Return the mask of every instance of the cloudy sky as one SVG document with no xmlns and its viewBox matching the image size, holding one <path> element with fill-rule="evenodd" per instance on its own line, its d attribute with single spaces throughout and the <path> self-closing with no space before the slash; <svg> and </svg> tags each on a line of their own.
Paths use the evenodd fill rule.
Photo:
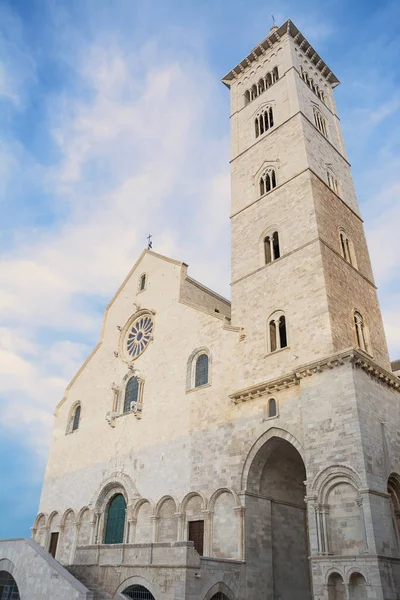
<svg viewBox="0 0 400 600">
<path fill-rule="evenodd" d="M 399 38 L 400 5 L 399 1 L 321 0 L 170 0 L 0 0 L 0 196 L 1 210 L 0 319 L 0 458 L 0 538 L 27 536 L 36 513 L 52 424 L 52 413 L 72 375 L 98 340 L 104 307 L 144 247 L 149 231 L 154 235 L 154 250 L 190 264 L 190 275 L 229 297 L 229 93 L 219 79 L 269 33 L 272 12 L 278 24 L 291 17 L 343 83 L 335 92 L 365 223 L 392 359 L 400 357 L 400 103 Z"/>
</svg>

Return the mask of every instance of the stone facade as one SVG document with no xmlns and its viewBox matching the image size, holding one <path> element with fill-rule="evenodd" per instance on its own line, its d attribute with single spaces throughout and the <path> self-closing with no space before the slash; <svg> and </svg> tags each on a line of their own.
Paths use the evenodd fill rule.
<svg viewBox="0 0 400 600">
<path fill-rule="evenodd" d="M 101 589 L 105 598 L 118 598 L 133 585 L 142 586 L 157 600 L 328 600 L 339 599 L 400 600 L 400 381 L 391 369 L 368 251 L 333 95 L 337 79 L 290 21 L 276 29 L 223 79 L 231 94 L 232 186 L 232 304 L 187 276 L 187 265 L 145 250 L 107 308 L 99 343 L 74 378 L 55 411 L 55 423 L 38 515 L 33 527 L 33 538 L 48 550 L 54 533 L 60 534 L 54 557 L 90 589 Z M 106 544 L 111 502 L 118 494 L 123 497 L 126 509 L 120 543 Z M 149 343 L 137 357 L 128 354 L 132 326 L 142 319 L 149 323 Z M 267 106 L 273 109 L 273 126 L 256 136 L 255 120 Z M 265 237 L 278 231 L 280 252 L 275 260 L 266 260 Z M 275 170 L 275 187 L 260 195 L 259 179 L 266 169 Z M 139 393 L 129 409 L 125 393 L 132 376 L 137 379 Z M 315 125 L 315 109 L 325 118 L 327 138 Z M 301 75 L 301 67 L 323 92 L 323 100 Z M 206 356 L 207 374 L 197 372 L 197 359 Z M 337 190 L 328 186 L 327 169 L 338 179 Z M 351 244 L 351 260 L 339 232 L 345 231 Z M 73 428 L 76 406 L 80 406 L 79 427 Z M 271 336 L 279 334 L 279 348 L 273 348 Z M 247 91 L 260 87 L 251 100 Z"/>
</svg>

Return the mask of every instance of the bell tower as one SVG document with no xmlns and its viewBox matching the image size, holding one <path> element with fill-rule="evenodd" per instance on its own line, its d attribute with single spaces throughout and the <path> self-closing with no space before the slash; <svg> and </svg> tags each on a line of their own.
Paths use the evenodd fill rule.
<svg viewBox="0 0 400 600">
<path fill-rule="evenodd" d="M 290 20 L 279 28 L 274 26 L 267 37 L 243 60 L 222 79 L 231 92 L 232 264 L 232 323 L 242 326 L 246 334 L 244 355 L 249 361 L 243 370 L 259 380 L 280 375 L 306 363 L 355 347 L 365 352 L 384 368 L 391 368 L 363 226 L 336 108 L 333 91 L 340 81 Z"/>
</svg>

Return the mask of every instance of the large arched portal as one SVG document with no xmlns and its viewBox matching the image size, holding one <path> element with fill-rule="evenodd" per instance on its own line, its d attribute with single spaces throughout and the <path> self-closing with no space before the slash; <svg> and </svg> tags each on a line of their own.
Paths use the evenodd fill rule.
<svg viewBox="0 0 400 600">
<path fill-rule="evenodd" d="M 15 580 L 12 576 L 8 571 L 0 570 L 0 600 L 20 600 L 19 591 Z"/>
<path fill-rule="evenodd" d="M 246 488 L 246 556 L 249 564 L 253 564 L 255 568 L 249 575 L 252 580 L 247 584 L 258 590 L 257 594 L 287 600 L 310 600 L 311 594 L 308 555 L 308 540 L 304 482 L 306 478 L 305 466 L 299 453 L 291 443 L 279 437 L 271 437 L 258 449 L 248 469 Z"/>
</svg>

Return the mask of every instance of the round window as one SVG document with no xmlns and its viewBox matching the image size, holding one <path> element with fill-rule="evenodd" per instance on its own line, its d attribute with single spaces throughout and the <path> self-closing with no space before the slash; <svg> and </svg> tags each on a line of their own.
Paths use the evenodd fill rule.
<svg viewBox="0 0 400 600">
<path fill-rule="evenodd" d="M 153 332 L 153 319 L 148 315 L 144 315 L 137 318 L 129 328 L 126 338 L 126 351 L 133 360 L 142 354 L 151 340 Z"/>
</svg>

